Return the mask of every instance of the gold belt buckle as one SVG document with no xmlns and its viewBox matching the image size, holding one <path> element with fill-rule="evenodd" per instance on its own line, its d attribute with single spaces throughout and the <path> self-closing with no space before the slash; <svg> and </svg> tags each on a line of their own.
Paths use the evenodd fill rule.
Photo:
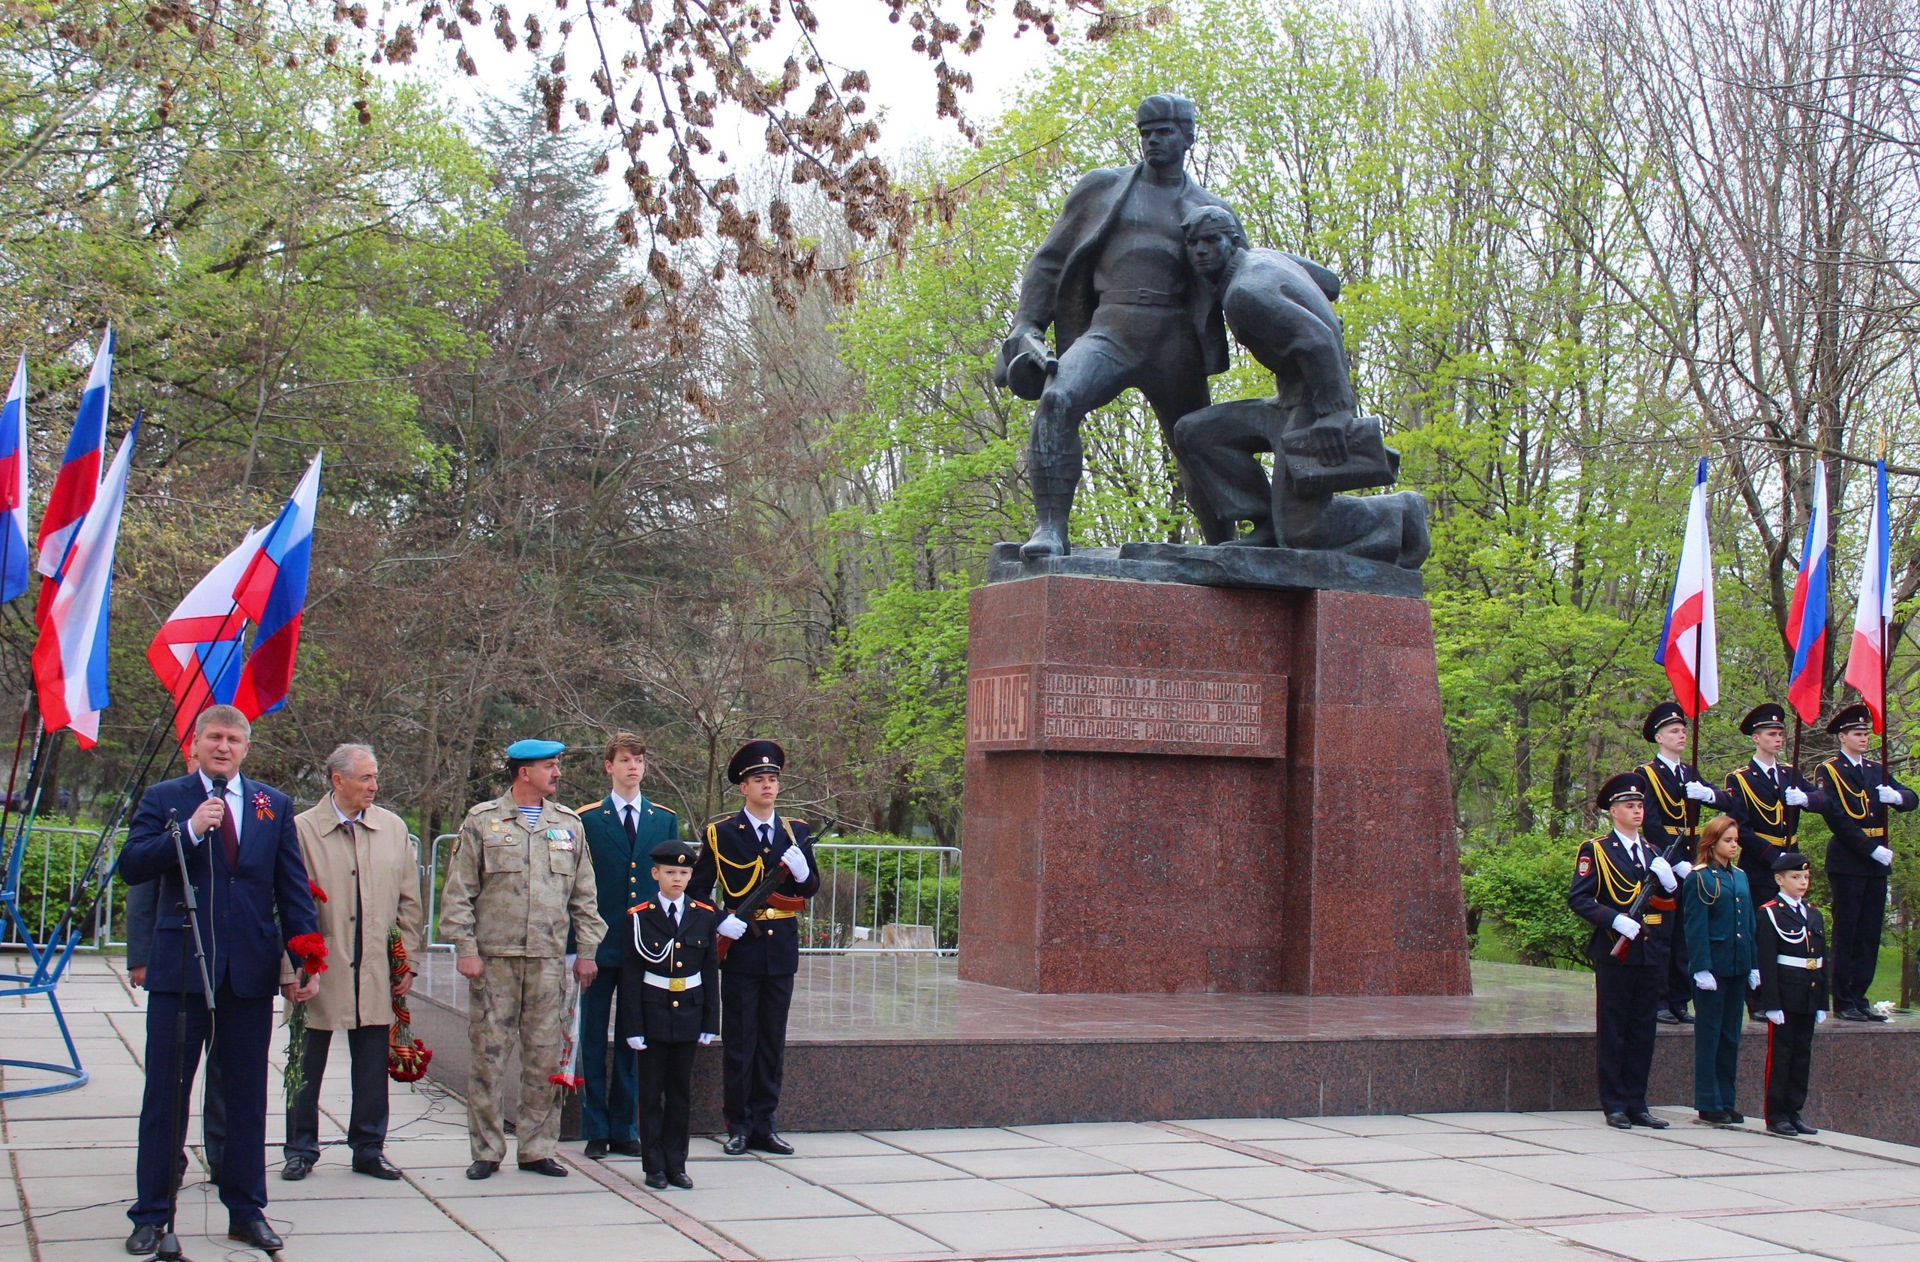
<svg viewBox="0 0 1920 1262">
<path fill-rule="evenodd" d="M 685 978 L 674 977 L 668 979 L 667 989 L 671 992 L 681 992 L 687 989 L 687 983 Z"/>
</svg>

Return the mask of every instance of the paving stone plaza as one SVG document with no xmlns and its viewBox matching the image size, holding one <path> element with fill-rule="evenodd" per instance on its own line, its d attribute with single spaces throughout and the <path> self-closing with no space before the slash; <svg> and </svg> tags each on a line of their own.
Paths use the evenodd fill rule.
<svg viewBox="0 0 1920 1262">
<path fill-rule="evenodd" d="M 692 1192 L 645 1190 L 638 1160 L 585 1161 L 578 1143 L 563 1145 L 566 1180 L 506 1171 L 483 1184 L 463 1178 L 469 1157 L 462 1103 L 433 1084 L 394 1088 L 389 1156 L 408 1176 L 393 1184 L 350 1173 L 344 1149 L 332 1146 L 304 1183 L 277 1178 L 281 1110 L 269 1108 L 269 1220 L 287 1239 L 284 1258 L 384 1262 L 668 1262 L 699 1259 L 1107 1259 L 1113 1262 L 1569 1262 L 1597 1258 L 1663 1262 L 1811 1257 L 1863 1262 L 1920 1260 L 1920 1149 L 1833 1134 L 1798 1142 L 1692 1123 L 1690 1110 L 1660 1110 L 1676 1125 L 1662 1133 L 1609 1131 L 1595 1112 L 1203 1120 L 867 1133 L 794 1133 L 795 1158 L 724 1158 L 709 1138 L 695 1139 Z M 128 987 L 119 959 L 80 957 L 60 992 L 92 1081 L 78 1090 L 0 1105 L 0 1260 L 46 1262 L 124 1257 L 141 1081 L 144 996 Z M 182 1247 L 197 1262 L 258 1257 L 224 1240 L 225 1216 L 196 1151 L 181 1209 Z M 59 1053 L 45 1005 L 8 1000 L 0 1029 L 7 1056 L 52 1060 Z M 340 1140 L 348 1102 L 345 1073 L 330 1075 L 323 1104 L 323 1141 Z"/>
</svg>

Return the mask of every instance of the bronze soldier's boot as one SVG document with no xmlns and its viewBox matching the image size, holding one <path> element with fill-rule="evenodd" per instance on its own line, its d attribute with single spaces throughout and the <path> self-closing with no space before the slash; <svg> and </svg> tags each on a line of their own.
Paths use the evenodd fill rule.
<svg viewBox="0 0 1920 1262">
<path fill-rule="evenodd" d="M 1022 560 L 1034 560 L 1067 555 L 1070 550 L 1068 539 L 1068 524 L 1073 496 L 1080 476 L 1079 460 L 1035 459 L 1031 467 L 1037 521 L 1032 537 L 1021 548 Z"/>
</svg>

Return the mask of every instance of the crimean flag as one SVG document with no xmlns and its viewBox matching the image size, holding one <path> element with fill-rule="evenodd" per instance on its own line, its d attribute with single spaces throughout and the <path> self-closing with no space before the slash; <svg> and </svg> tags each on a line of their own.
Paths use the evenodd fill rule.
<svg viewBox="0 0 1920 1262">
<path fill-rule="evenodd" d="M 1664 667 L 1677 702 L 1691 719 L 1718 701 L 1717 645 L 1711 552 L 1707 513 L 1707 460 L 1702 456 L 1698 464 L 1695 484 L 1691 495 L 1684 540 L 1662 635 L 1653 660 Z"/>
<path fill-rule="evenodd" d="M 44 578 L 37 600 L 36 621 L 44 621 L 55 589 L 60 585 L 70 545 L 98 493 L 110 396 L 115 339 L 110 325 L 98 348 L 42 519 L 37 542 L 37 570 Z"/>
<path fill-rule="evenodd" d="M 1812 723 L 1818 719 L 1824 688 L 1824 672 L 1829 601 L 1829 519 L 1825 461 L 1815 461 L 1813 501 L 1786 624 L 1787 643 L 1794 653 L 1787 699 L 1803 722 Z"/>
<path fill-rule="evenodd" d="M 45 613 L 31 658 L 44 725 L 49 733 L 71 726 L 82 749 L 97 744 L 99 714 L 110 702 L 108 686 L 108 635 L 112 568 L 125 498 L 130 457 L 140 425 L 137 417 L 100 486 L 98 497 L 69 542 L 67 563 Z"/>
<path fill-rule="evenodd" d="M 1884 458 L 1876 462 L 1874 502 L 1862 566 L 1851 649 L 1844 675 L 1845 682 L 1854 687 L 1872 713 L 1875 732 L 1884 731 L 1884 678 L 1888 652 L 1887 631 L 1894 610 L 1890 578 L 1890 547 L 1888 481 Z"/>
<path fill-rule="evenodd" d="M 234 598 L 234 589 L 257 551 L 265 530 L 252 530 L 243 541 L 204 576 L 171 613 L 150 642 L 146 655 L 150 666 L 175 703 L 174 720 L 178 737 L 184 746 L 200 713 L 211 704 L 230 704 L 234 699 L 244 660 L 243 641 L 247 620 Z"/>
<path fill-rule="evenodd" d="M 9 602 L 25 592 L 30 568 L 28 532 L 29 474 L 26 403 L 27 365 L 24 353 L 20 356 L 0 420 L 0 598 L 0 602 Z"/>
<path fill-rule="evenodd" d="M 233 600 L 256 627 L 251 651 L 238 681 L 233 703 L 251 719 L 279 709 L 288 700 L 295 663 L 309 576 L 322 457 L 318 452 L 293 494 L 261 540 L 232 593 Z"/>
</svg>

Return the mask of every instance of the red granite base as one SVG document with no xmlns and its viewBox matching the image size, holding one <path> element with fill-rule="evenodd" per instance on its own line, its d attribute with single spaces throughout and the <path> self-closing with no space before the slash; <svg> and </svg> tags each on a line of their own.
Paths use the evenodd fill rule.
<svg viewBox="0 0 1920 1262">
<path fill-rule="evenodd" d="M 1324 591 L 1276 592 L 1068 577 L 1043 577 L 983 586 L 972 594 L 963 836 L 962 977 L 1033 993 L 1268 992 L 1333 995 L 1449 995 L 1469 993 L 1467 946 L 1430 616 L 1424 600 Z"/>
</svg>

